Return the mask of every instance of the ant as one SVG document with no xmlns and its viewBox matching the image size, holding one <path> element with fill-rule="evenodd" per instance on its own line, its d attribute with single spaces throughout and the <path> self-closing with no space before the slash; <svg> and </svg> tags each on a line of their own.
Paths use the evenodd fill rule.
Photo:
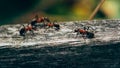
<svg viewBox="0 0 120 68">
<path fill-rule="evenodd" d="M 89 29 L 86 30 L 85 26 L 84 29 L 82 29 L 78 28 L 73 31 L 76 32 L 77 32 L 76 37 L 80 34 L 81 34 L 84 39 L 87 38 L 91 39 L 95 37 L 94 33 L 89 31 L 87 30 Z"/>
<path fill-rule="evenodd" d="M 34 28 L 29 24 L 26 26 L 23 25 L 23 26 L 19 31 L 20 36 L 23 36 L 25 38 L 27 32 L 30 31 L 31 34 L 34 35 L 33 29 L 34 30 L 36 29 Z"/>
</svg>

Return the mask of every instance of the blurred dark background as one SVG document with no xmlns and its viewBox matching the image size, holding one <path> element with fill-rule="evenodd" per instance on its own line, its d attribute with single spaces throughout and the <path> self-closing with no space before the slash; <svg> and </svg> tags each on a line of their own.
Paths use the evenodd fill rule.
<svg viewBox="0 0 120 68">
<path fill-rule="evenodd" d="M 32 10 L 35 5 L 38 4 L 39 0 L 0 0 L 0 24 L 11 23 L 12 23 L 12 21 L 20 17 L 20 16 L 24 16 L 24 14 L 25 14 L 31 10 Z"/>
<path fill-rule="evenodd" d="M 52 20 L 62 21 L 66 21 L 83 20 L 87 20 L 97 5 L 100 1 L 101 0 L 0 0 L 0 25 L 4 24 L 19 23 L 28 23 L 34 16 L 34 15 L 38 14 L 40 16 L 46 16 L 50 18 Z M 119 19 L 120 17 L 120 12 L 119 14 L 120 9 L 119 4 L 120 0 L 106 0 L 102 7 L 100 9 L 95 17 L 95 19 Z"/>
</svg>

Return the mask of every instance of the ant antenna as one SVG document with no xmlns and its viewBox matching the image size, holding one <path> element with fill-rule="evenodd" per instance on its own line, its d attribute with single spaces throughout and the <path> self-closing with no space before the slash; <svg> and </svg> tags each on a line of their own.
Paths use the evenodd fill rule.
<svg viewBox="0 0 120 68">
<path fill-rule="evenodd" d="M 24 27 L 25 27 L 25 25 L 21 25 Z"/>
</svg>

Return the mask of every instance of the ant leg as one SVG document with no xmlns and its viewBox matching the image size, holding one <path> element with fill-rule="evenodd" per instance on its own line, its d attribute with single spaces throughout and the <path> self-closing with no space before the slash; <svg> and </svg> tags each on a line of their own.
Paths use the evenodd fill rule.
<svg viewBox="0 0 120 68">
<path fill-rule="evenodd" d="M 34 36 L 35 36 L 34 32 L 35 31 L 31 30 L 30 31 L 33 37 Z"/>
<path fill-rule="evenodd" d="M 77 31 L 75 39 L 76 38 L 77 38 L 80 33 L 78 32 Z"/>
<path fill-rule="evenodd" d="M 23 38 L 25 41 L 26 37 L 26 32 L 24 32 L 23 34 Z"/>
</svg>

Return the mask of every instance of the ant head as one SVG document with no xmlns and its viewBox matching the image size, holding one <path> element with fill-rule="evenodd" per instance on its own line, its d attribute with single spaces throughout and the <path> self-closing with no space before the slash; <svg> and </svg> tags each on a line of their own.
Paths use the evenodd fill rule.
<svg viewBox="0 0 120 68">
<path fill-rule="evenodd" d="M 80 30 L 78 28 L 74 30 L 74 32 L 78 32 Z"/>
</svg>

